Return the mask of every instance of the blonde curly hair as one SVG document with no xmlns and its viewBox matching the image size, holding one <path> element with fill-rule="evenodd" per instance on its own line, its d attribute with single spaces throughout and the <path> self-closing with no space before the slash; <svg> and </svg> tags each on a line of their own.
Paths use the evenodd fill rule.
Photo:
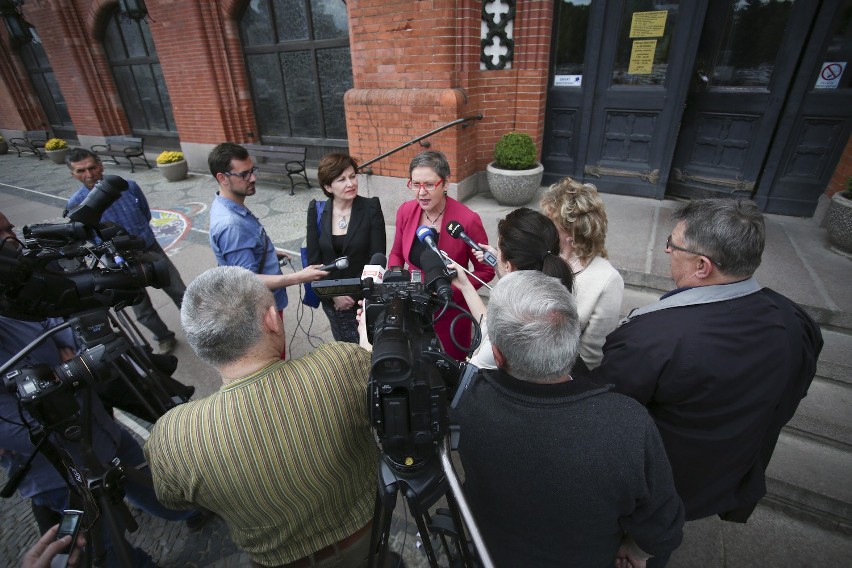
<svg viewBox="0 0 852 568">
<path fill-rule="evenodd" d="M 596 256 L 609 257 L 605 247 L 607 228 L 607 218 L 604 203 L 595 185 L 576 181 L 569 177 L 565 177 L 557 183 L 550 186 L 543 194 L 540 204 L 543 211 L 560 229 L 573 236 L 575 254 L 584 262 L 590 261 Z"/>
</svg>

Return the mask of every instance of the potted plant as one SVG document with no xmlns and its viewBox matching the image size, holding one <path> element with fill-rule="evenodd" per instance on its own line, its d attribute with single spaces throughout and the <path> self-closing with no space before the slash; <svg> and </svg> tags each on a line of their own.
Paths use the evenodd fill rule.
<svg viewBox="0 0 852 568">
<path fill-rule="evenodd" d="M 5 155 L 8 151 L 8 142 L 6 142 L 4 138 L 1 134 L 0 137 L 0 155 Z"/>
<path fill-rule="evenodd" d="M 852 253 L 852 175 L 846 178 L 846 188 L 843 190 L 834 194 L 831 199 L 826 218 L 826 227 L 828 231 L 829 239 L 834 246 L 843 251 Z"/>
<path fill-rule="evenodd" d="M 65 140 L 58 138 L 51 138 L 45 142 L 44 148 L 47 156 L 55 163 L 60 165 L 64 164 L 65 158 L 68 151 L 68 145 Z"/>
<path fill-rule="evenodd" d="M 487 177 L 490 190 L 497 202 L 503 205 L 518 206 L 529 203 L 534 197 L 540 186 L 543 175 L 543 166 L 536 160 L 537 150 L 532 138 L 528 134 L 517 132 L 510 132 L 502 136 L 495 147 L 495 161 L 487 165 Z"/>
<path fill-rule="evenodd" d="M 188 164 L 184 158 L 183 152 L 178 151 L 163 151 L 156 159 L 157 164 L 160 171 L 167 180 L 171 182 L 183 180 L 187 177 L 188 171 Z"/>
</svg>

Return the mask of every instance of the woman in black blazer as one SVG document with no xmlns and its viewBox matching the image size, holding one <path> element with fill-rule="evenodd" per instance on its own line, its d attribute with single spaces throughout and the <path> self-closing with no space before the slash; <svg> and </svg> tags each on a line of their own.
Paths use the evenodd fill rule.
<svg viewBox="0 0 852 568">
<path fill-rule="evenodd" d="M 342 256 L 349 256 L 349 268 L 331 270 L 328 279 L 359 278 L 364 267 L 375 253 L 386 254 L 386 235 L 384 217 L 378 197 L 366 198 L 358 195 L 357 162 L 347 154 L 333 153 L 323 156 L 318 167 L 318 180 L 323 191 L 329 199 L 324 201 L 311 200 L 307 214 L 307 239 L 308 260 L 310 264 L 328 264 Z M 334 340 L 358 343 L 359 339 L 356 319 L 357 301 L 349 295 L 322 301 L 322 307 L 329 319 Z M 322 210 L 318 219 L 318 207 Z"/>
</svg>

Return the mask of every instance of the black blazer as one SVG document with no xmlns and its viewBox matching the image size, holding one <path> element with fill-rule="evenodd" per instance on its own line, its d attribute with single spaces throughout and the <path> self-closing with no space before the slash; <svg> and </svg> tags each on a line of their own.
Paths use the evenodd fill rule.
<svg viewBox="0 0 852 568">
<path fill-rule="evenodd" d="M 384 217 L 379 199 L 356 196 L 353 202 L 348 228 L 344 240 L 343 248 L 340 256 L 349 256 L 349 267 L 341 270 L 333 269 L 327 279 L 359 278 L 365 265 L 367 264 L 374 253 L 386 254 L 386 234 Z M 312 200 L 309 205 L 307 215 L 307 240 L 308 260 L 310 264 L 327 264 L 333 262 L 337 257 L 332 244 L 332 212 L 333 206 L 330 199 L 326 204 L 320 221 L 321 233 L 317 235 L 316 208 L 316 200 Z"/>
</svg>

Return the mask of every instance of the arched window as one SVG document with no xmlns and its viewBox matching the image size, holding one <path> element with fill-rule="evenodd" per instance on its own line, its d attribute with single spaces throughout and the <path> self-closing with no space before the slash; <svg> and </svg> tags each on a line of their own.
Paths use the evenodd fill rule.
<svg viewBox="0 0 852 568">
<path fill-rule="evenodd" d="M 321 145 L 331 140 L 346 140 L 346 131 L 343 98 L 346 91 L 353 87 L 346 6 L 343 0 L 251 0 L 240 20 L 240 28 L 257 121 L 263 143 L 299 142 L 306 145 Z"/>
<path fill-rule="evenodd" d="M 21 45 L 19 53 L 22 61 L 27 71 L 31 82 L 47 118 L 51 129 L 54 135 L 62 138 L 71 139 L 76 137 L 76 132 L 67 109 L 67 105 L 55 77 L 54 73 L 39 39 L 36 37 L 32 42 Z"/>
<path fill-rule="evenodd" d="M 173 143 L 177 135 L 170 100 L 156 50 L 147 21 L 135 21 L 120 16 L 117 7 L 110 17 L 103 40 L 104 49 L 128 120 L 133 134 L 146 137 L 146 142 L 155 145 Z"/>
</svg>

